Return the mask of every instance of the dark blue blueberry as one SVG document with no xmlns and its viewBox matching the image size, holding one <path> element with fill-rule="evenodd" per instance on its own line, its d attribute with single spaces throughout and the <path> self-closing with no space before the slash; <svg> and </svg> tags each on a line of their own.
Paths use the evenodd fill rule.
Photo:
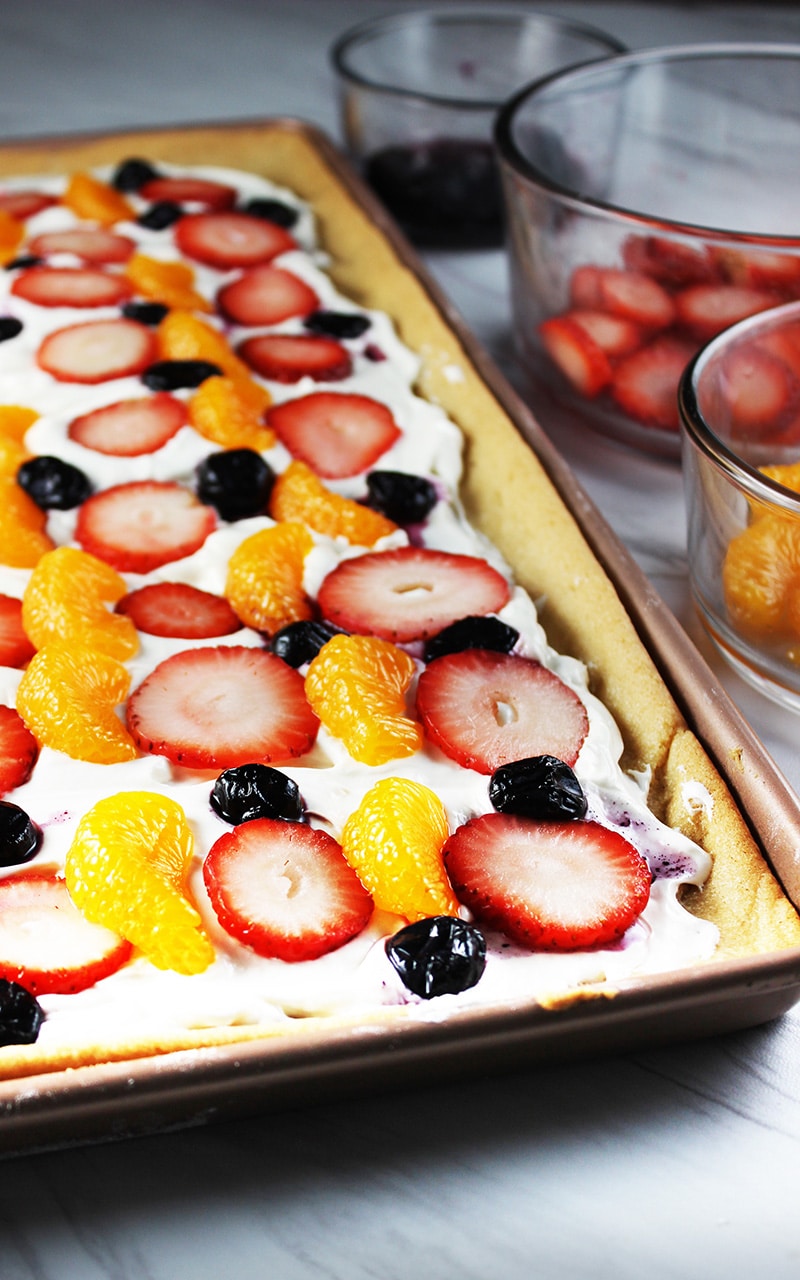
<svg viewBox="0 0 800 1280">
<path fill-rule="evenodd" d="M 57 457 L 48 455 L 40 455 L 23 462 L 17 472 L 17 481 L 33 501 L 43 510 L 70 510 L 82 504 L 89 496 L 92 490 L 89 479 L 81 470 Z"/>
<path fill-rule="evenodd" d="M 305 812 L 297 784 L 285 774 L 262 763 L 254 762 L 230 768 L 219 775 L 211 791 L 210 800 L 212 808 L 225 821 L 234 825 L 260 818 L 276 818 L 298 822 L 302 820 Z"/>
<path fill-rule="evenodd" d="M 267 198 L 254 198 L 244 204 L 242 211 L 250 215 L 275 224 L 285 229 L 291 229 L 298 221 L 299 213 L 296 209 L 280 200 Z"/>
<path fill-rule="evenodd" d="M 30 1044 L 36 1041 L 44 1016 L 42 1009 L 35 997 L 18 983 L 0 978 L 0 1045 Z"/>
<path fill-rule="evenodd" d="M 325 310 L 314 311 L 303 320 L 304 327 L 313 333 L 338 339 L 357 339 L 372 325 L 369 317 L 363 314 Z"/>
<path fill-rule="evenodd" d="M 407 988 L 416 995 L 426 999 L 445 994 L 456 994 L 475 986 L 482 976 L 485 967 L 486 949 L 484 936 L 476 927 L 456 917 L 436 916 L 418 921 L 402 928 L 385 943 L 387 956 Z"/>
<path fill-rule="evenodd" d="M 39 256 L 31 254 L 24 254 L 11 260 L 5 264 L 4 270 L 9 271 L 27 268 L 40 265 L 46 260 Z"/>
<path fill-rule="evenodd" d="M 17 865 L 29 861 L 37 851 L 41 842 L 41 832 L 22 808 L 10 801 L 0 801 L 0 865 L 5 867 Z"/>
<path fill-rule="evenodd" d="M 181 205 L 175 202 L 166 200 L 155 202 L 137 216 L 136 222 L 147 229 L 157 231 L 166 229 L 183 217 L 184 211 Z"/>
<path fill-rule="evenodd" d="M 117 190 L 125 192 L 136 192 L 146 183 L 158 177 L 159 173 L 151 163 L 138 157 L 133 157 L 125 160 L 118 165 L 114 172 L 112 179 L 112 184 Z"/>
<path fill-rule="evenodd" d="M 459 620 L 445 628 L 427 642 L 424 654 L 425 662 L 432 662 L 438 657 L 471 649 L 485 649 L 497 652 L 510 653 L 519 639 L 519 631 L 494 616 L 488 616 L 469 616 Z"/>
<path fill-rule="evenodd" d="M 168 313 L 169 308 L 162 303 L 151 301 L 138 301 L 134 300 L 124 304 L 121 309 L 124 316 L 150 327 L 157 327 Z"/>
<path fill-rule="evenodd" d="M 12 339 L 22 332 L 23 326 L 22 321 L 15 317 L 4 316 L 0 318 L 0 343 Z"/>
<path fill-rule="evenodd" d="M 543 755 L 512 762 L 501 767 L 492 775 L 489 785 L 489 799 L 495 809 L 501 812 L 544 821 L 561 821 L 584 818 L 587 808 L 586 797 L 573 769 L 563 761 L 553 756 Z"/>
<path fill-rule="evenodd" d="M 435 506 L 438 499 L 437 491 L 433 483 L 424 477 L 410 473 L 386 470 L 374 470 L 367 475 L 368 505 L 399 525 L 406 526 L 421 523 Z"/>
<path fill-rule="evenodd" d="M 213 362 L 199 359 L 160 360 L 148 367 L 141 375 L 142 382 L 152 391 L 170 391 L 183 388 L 195 388 L 211 376 L 221 376 L 223 370 Z"/>
<path fill-rule="evenodd" d="M 215 508 L 222 519 L 231 522 L 263 513 L 269 499 L 275 477 L 273 470 L 257 451 L 246 448 L 239 448 L 212 453 L 196 468 L 197 494 L 201 501 Z"/>
<path fill-rule="evenodd" d="M 269 649 L 289 665 L 296 668 L 313 659 L 325 643 L 335 635 L 341 633 L 327 623 L 312 620 L 292 622 L 274 634 L 268 644 Z"/>
</svg>

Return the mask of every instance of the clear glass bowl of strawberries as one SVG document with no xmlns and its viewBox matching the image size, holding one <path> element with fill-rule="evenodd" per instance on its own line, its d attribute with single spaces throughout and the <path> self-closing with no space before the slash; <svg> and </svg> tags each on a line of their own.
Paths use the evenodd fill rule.
<svg viewBox="0 0 800 1280">
<path fill-rule="evenodd" d="M 544 397 L 567 406 L 579 419 L 629 446 L 665 457 L 680 457 L 677 387 L 686 364 L 707 341 L 738 320 L 800 297 L 800 220 L 797 213 L 795 162 L 800 149 L 800 45 L 743 44 L 701 45 L 645 50 L 570 69 L 534 82 L 510 99 L 498 117 L 496 132 L 507 212 L 512 308 L 517 349 L 539 406 Z"/>
</svg>

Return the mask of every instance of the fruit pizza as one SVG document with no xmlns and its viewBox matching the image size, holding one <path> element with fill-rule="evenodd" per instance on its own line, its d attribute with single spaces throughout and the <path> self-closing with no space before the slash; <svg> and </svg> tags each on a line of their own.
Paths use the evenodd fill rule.
<svg viewBox="0 0 800 1280">
<path fill-rule="evenodd" d="M 600 611 L 588 627 L 598 664 L 592 682 L 585 655 L 563 656 L 546 636 L 532 593 L 468 513 L 476 446 L 465 461 L 462 430 L 425 387 L 425 342 L 413 352 L 386 312 L 341 289 L 309 205 L 286 187 L 238 170 L 186 167 L 138 156 L 100 167 L 5 182 L 0 194 L 3 293 L 0 340 L 0 1071 L 8 1074 L 290 1031 L 300 1018 L 416 1018 L 522 1000 L 552 1002 L 703 962 L 753 944 L 752 896 L 720 908 L 726 865 L 703 835 L 728 801 L 676 722 L 623 735 L 596 690 L 620 700 L 614 678 L 602 675 L 605 648 L 621 654 L 629 689 L 643 682 L 652 717 L 662 689 L 625 626 L 608 635 Z M 759 886 L 758 932 L 776 947 L 798 943 L 797 916 L 734 820 L 735 877 Z M 649 748 L 658 768 L 672 751 L 683 781 L 659 816 L 648 806 Z M 562 623 L 609 597 L 578 561 Z M 570 548 L 541 481 L 535 520 Z M 438 367 L 443 385 L 457 388 L 465 376 L 455 354 Z M 483 475 L 480 488 L 496 513 L 504 503 Z M 510 457 L 528 458 L 516 435 Z"/>
</svg>

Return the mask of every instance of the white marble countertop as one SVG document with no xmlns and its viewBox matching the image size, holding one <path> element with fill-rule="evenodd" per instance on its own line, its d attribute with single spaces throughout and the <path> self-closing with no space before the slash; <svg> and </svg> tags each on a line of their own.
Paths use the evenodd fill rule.
<svg viewBox="0 0 800 1280">
<path fill-rule="evenodd" d="M 140 1139 L 18 1158 L 3 1165 L 0 1183 L 0 1275 L 3 1280 L 208 1280 L 223 1275 L 281 1280 L 548 1279 L 739 1280 L 759 1273 L 774 1280 L 800 1276 L 800 1009 L 774 1024 L 703 1043 L 485 1079 L 318 1106 Z M 0 137 L 273 115 L 302 117 L 340 136 L 326 48 L 337 33 L 361 18 L 403 7 L 403 0 L 181 0 L 30 0 L 14 5 L 0 4 Z M 543 421 L 586 489 L 679 618 L 790 781 L 799 790 L 798 720 L 744 687 L 716 658 L 694 618 L 687 590 L 683 504 L 678 467 L 634 456 L 577 428 Z M 631 47 L 730 38 L 800 40 L 800 7 L 790 4 L 562 3 L 552 0 L 537 7 L 582 18 L 611 32 Z M 427 255 L 433 273 L 515 385 L 504 255 L 499 253 Z"/>
</svg>

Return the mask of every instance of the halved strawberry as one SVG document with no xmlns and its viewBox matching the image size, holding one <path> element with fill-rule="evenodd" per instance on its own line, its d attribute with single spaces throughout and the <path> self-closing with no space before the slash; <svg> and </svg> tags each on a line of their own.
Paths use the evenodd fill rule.
<svg viewBox="0 0 800 1280">
<path fill-rule="evenodd" d="M 408 546 L 382 552 L 374 552 L 342 561 L 321 583 L 318 593 L 318 604 L 323 616 L 342 630 L 375 635 L 400 644 L 433 635 L 462 617 L 495 613 L 509 601 L 510 591 L 508 581 L 482 558 L 418 547 Z"/>
<path fill-rule="evenodd" d="M 138 194 L 146 200 L 155 203 L 167 202 L 181 205 L 188 204 L 199 204 L 210 210 L 220 210 L 232 207 L 237 197 L 236 189 L 230 185 L 212 180 L 189 177 L 157 176 L 145 182 L 138 190 Z"/>
<path fill-rule="evenodd" d="M 13 708 L 0 704 L 0 796 L 23 784 L 30 775 L 38 755 L 38 744 L 32 733 L 27 728 L 18 712 Z"/>
<path fill-rule="evenodd" d="M 543 822 L 502 814 L 485 814 L 457 829 L 444 845 L 444 862 L 457 896 L 480 920 L 498 929 L 522 945 L 536 950 L 569 951 L 614 943 L 637 920 L 649 901 L 651 875 L 645 860 L 625 838 L 593 821 Z"/>
<path fill-rule="evenodd" d="M 595 343 L 611 358 L 628 354 L 642 345 L 648 335 L 642 326 L 626 317 L 599 310 L 577 308 L 563 314 L 563 319 L 568 320 L 582 328 Z"/>
<path fill-rule="evenodd" d="M 135 249 L 135 242 L 128 237 L 101 227 L 91 228 L 79 227 L 43 233 L 31 239 L 28 245 L 28 251 L 32 256 L 45 258 L 62 253 L 68 253 L 94 264 L 121 264 L 128 261 Z"/>
<path fill-rule="evenodd" d="M 44 192 L 31 189 L 22 189 L 14 191 L 0 192 L 0 208 L 11 216 L 20 221 L 24 221 L 58 202 L 57 197 Z"/>
<path fill-rule="evenodd" d="M 721 402 L 718 412 L 725 412 L 727 422 L 737 433 L 757 438 L 780 430 L 780 419 L 797 400 L 800 393 L 800 384 L 796 375 L 786 363 L 753 343 L 738 344 L 726 353 L 719 370 L 719 386 Z"/>
<path fill-rule="evenodd" d="M 154 452 L 164 446 L 189 420 L 185 403 L 167 392 L 158 392 L 153 395 L 122 400 L 93 410 L 72 420 L 68 427 L 68 437 L 85 447 L 110 456 L 132 457 Z"/>
<path fill-rule="evenodd" d="M 51 993 L 68 994 L 84 990 L 120 968 L 131 957 L 132 945 L 108 928 L 89 922 L 73 903 L 63 878 L 50 870 L 28 868 L 0 881 L 0 977 L 19 983 L 33 995 Z"/>
<path fill-rule="evenodd" d="M 611 366 L 607 355 L 591 334 L 569 315 L 548 318 L 538 326 L 540 337 L 547 354 L 580 395 L 590 398 L 596 396 L 607 384 L 611 377 Z"/>
<path fill-rule="evenodd" d="M 217 523 L 212 509 L 198 501 L 194 494 L 176 482 L 141 481 L 122 484 L 97 492 L 84 502 L 79 511 L 75 531 L 76 539 L 85 550 L 110 564 L 120 572 L 147 573 L 165 564 L 192 554 L 200 548 Z"/>
<path fill-rule="evenodd" d="M 188 215 L 178 220 L 174 232 L 176 244 L 184 256 L 222 270 L 250 267 L 270 261 L 280 254 L 297 247 L 297 242 L 289 232 L 276 224 L 242 212 L 227 211 Z"/>
<path fill-rule="evenodd" d="M 677 321 L 687 329 L 700 341 L 705 342 L 738 320 L 772 307 L 781 299 L 770 290 L 734 284 L 698 284 L 679 291 L 674 298 Z"/>
<path fill-rule="evenodd" d="M 303 676 L 268 651 L 236 645 L 186 650 L 162 661 L 128 699 L 127 722 L 130 733 L 141 750 L 163 756 L 185 767 L 203 769 L 225 769 L 250 762 L 277 763 L 302 755 L 312 746 L 320 725 L 305 696 Z"/>
<path fill-rule="evenodd" d="M 308 315 L 320 307 L 319 298 L 313 289 L 296 275 L 272 264 L 263 264 L 246 270 L 236 279 L 222 288 L 217 295 L 217 304 L 228 319 L 240 325 L 255 326 L 276 324 L 293 317 Z"/>
<path fill-rule="evenodd" d="M 346 860 L 337 841 L 322 830 L 280 819 L 260 818 L 242 824 L 221 836 L 210 849 L 202 871 L 212 905 L 225 931 L 260 955 L 290 962 L 312 960 L 344 945 L 363 930 L 372 915 L 374 901 Z"/>
<path fill-rule="evenodd" d="M 0 666 L 19 668 L 25 666 L 35 652 L 35 648 L 27 636 L 22 623 L 22 601 L 15 597 L 0 594 Z"/>
<path fill-rule="evenodd" d="M 474 648 L 446 655 L 431 662 L 418 680 L 416 707 L 429 740 L 451 758 L 464 766 L 488 774 L 513 761 L 547 754 L 574 766 L 589 729 L 588 714 L 579 696 L 552 671 L 536 662 L 518 655 Z"/>
<path fill-rule="evenodd" d="M 642 273 L 613 268 L 601 268 L 597 277 L 598 298 L 597 308 L 625 317 L 646 328 L 661 329 L 668 327 L 674 319 L 675 310 L 673 302 L 669 294 L 658 281 Z"/>
<path fill-rule="evenodd" d="M 143 324 L 125 317 L 87 322 L 58 329 L 46 336 L 38 350 L 36 358 L 40 367 L 60 381 L 93 384 L 134 374 L 140 373 L 158 358 L 158 342 L 152 331 Z"/>
<path fill-rule="evenodd" d="M 186 639 L 205 639 L 231 634 L 241 629 L 243 625 L 226 599 L 191 585 L 179 582 L 159 582 L 146 585 L 123 596 L 115 605 L 115 612 L 129 617 L 139 631 L 156 636 Z"/>
<path fill-rule="evenodd" d="M 352 370 L 352 360 L 346 348 L 334 339 L 321 336 L 277 334 L 263 334 L 245 340 L 238 348 L 238 353 L 254 371 L 264 378 L 284 383 L 294 383 L 306 376 L 318 381 L 331 381 L 348 377 Z"/>
<path fill-rule="evenodd" d="M 99 268 L 34 266 L 20 271 L 12 283 L 10 293 L 38 306 L 83 308 L 120 305 L 131 298 L 133 291 L 130 283 L 123 275 L 110 273 Z"/>
<path fill-rule="evenodd" d="M 335 479 L 353 476 L 370 469 L 402 434 L 389 408 L 383 403 L 361 394 L 319 391 L 272 406 L 267 412 L 266 421 L 293 456 L 307 463 L 324 479 Z"/>
<path fill-rule="evenodd" d="M 675 431 L 679 429 L 677 394 L 678 386 L 683 370 L 697 349 L 693 343 L 665 334 L 655 339 L 651 343 L 621 360 L 617 366 L 609 389 L 613 398 L 627 414 L 644 425 Z"/>
</svg>

